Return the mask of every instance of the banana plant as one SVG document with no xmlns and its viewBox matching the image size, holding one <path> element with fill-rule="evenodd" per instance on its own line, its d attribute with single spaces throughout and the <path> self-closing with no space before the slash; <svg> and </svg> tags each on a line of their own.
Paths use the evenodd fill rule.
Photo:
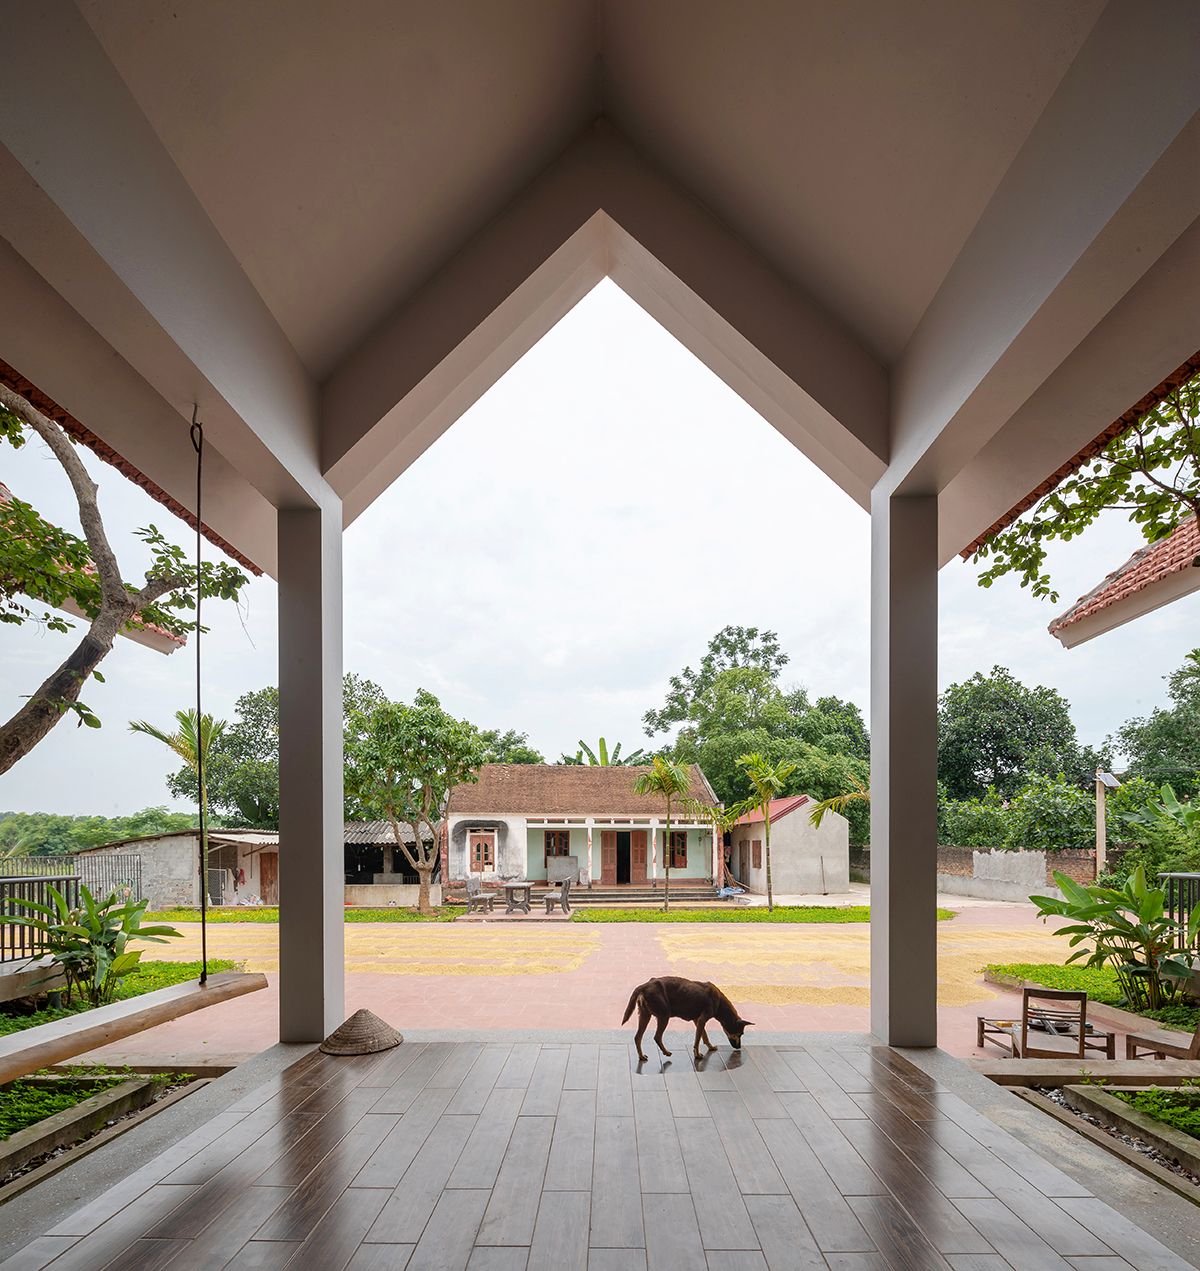
<svg viewBox="0 0 1200 1271">
<path fill-rule="evenodd" d="M 621 757 L 622 743 L 618 742 L 610 753 L 605 737 L 600 737 L 595 749 L 582 740 L 578 742 L 579 748 L 574 758 L 564 758 L 563 762 L 574 765 L 603 766 L 636 766 L 648 762 L 644 749 L 640 748 L 630 753 L 625 758 Z"/>
<path fill-rule="evenodd" d="M 1194 971 L 1189 957 L 1179 950 L 1194 948 L 1200 928 L 1200 904 L 1178 925 L 1167 912 L 1167 891 L 1149 885 L 1143 868 L 1139 865 L 1120 888 L 1082 884 L 1057 870 L 1053 877 L 1063 897 L 1030 896 L 1043 918 L 1055 916 L 1069 920 L 1055 934 L 1069 937 L 1069 946 L 1075 950 L 1066 963 L 1080 962 L 1089 967 L 1107 965 L 1114 970 L 1127 1004 L 1138 1010 L 1157 1010 L 1174 1002 Z"/>
<path fill-rule="evenodd" d="M 72 908 L 60 889 L 48 883 L 49 904 L 13 897 L 6 903 L 27 910 L 26 914 L 7 913 L 7 922 L 27 927 L 40 935 L 42 944 L 61 966 L 67 986 L 67 999 L 77 992 L 95 1007 L 112 1000 L 119 980 L 137 967 L 143 951 L 127 947 L 131 941 L 162 943 L 182 935 L 177 929 L 164 925 L 141 925 L 149 901 L 119 900 L 115 892 L 98 902 L 86 886 L 80 886 L 80 904 Z"/>
</svg>

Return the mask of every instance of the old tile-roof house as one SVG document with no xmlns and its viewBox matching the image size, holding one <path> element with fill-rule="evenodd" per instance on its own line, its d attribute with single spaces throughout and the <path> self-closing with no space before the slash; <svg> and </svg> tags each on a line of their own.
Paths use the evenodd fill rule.
<svg viewBox="0 0 1200 1271">
<path fill-rule="evenodd" d="M 547 879 L 549 864 L 556 858 L 575 858 L 581 883 L 642 884 L 661 878 L 669 851 L 672 877 L 712 880 L 714 871 L 712 830 L 681 812 L 678 822 L 672 817 L 671 843 L 665 842 L 664 803 L 659 797 L 636 795 L 633 785 L 646 767 L 488 764 L 479 771 L 479 781 L 458 786 L 452 791 L 442 848 L 443 878 L 459 881 L 472 872 L 491 882 L 510 878 Z M 690 797 L 712 805 L 719 802 L 699 767 L 693 764 Z"/>
</svg>

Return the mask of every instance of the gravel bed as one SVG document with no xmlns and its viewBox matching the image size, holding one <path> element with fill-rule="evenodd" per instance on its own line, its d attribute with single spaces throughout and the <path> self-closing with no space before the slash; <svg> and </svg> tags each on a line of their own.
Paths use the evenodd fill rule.
<svg viewBox="0 0 1200 1271">
<path fill-rule="evenodd" d="M 0 1187 L 68 1153 L 102 1132 L 124 1121 L 143 1115 L 158 1102 L 181 1088 L 192 1084 L 191 1079 L 162 1085 L 156 1090 L 153 1100 L 148 1104 L 108 1120 L 90 1133 L 30 1160 L 15 1170 L 0 1173 Z M 144 1074 L 129 1074 L 136 1076 Z"/>
<path fill-rule="evenodd" d="M 1035 1087 L 1037 1092 L 1067 1111 L 1176 1175 L 1200 1187 L 1200 1177 L 1177 1163 L 1158 1149 L 1138 1137 L 1129 1135 L 1110 1126 L 1091 1114 L 1080 1111 L 1068 1103 L 1060 1087 Z"/>
</svg>

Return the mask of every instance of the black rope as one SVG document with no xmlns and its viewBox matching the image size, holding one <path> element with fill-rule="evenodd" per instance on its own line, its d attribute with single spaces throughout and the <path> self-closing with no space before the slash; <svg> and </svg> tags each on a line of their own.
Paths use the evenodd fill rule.
<svg viewBox="0 0 1200 1271">
<path fill-rule="evenodd" d="M 200 985 L 206 984 L 208 975 L 207 960 L 207 812 L 205 796 L 204 750 L 202 698 L 201 624 L 202 498 L 203 426 L 197 415 L 198 407 L 194 406 L 190 434 L 196 457 L 196 551 L 195 615 L 195 674 L 196 696 L 197 762 L 197 800 L 199 812 L 199 852 L 201 943 L 201 962 Z"/>
</svg>

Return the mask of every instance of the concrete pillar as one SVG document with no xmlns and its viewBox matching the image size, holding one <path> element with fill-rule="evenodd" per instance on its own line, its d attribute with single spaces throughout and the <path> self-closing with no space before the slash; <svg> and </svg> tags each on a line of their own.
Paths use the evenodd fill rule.
<svg viewBox="0 0 1200 1271">
<path fill-rule="evenodd" d="M 594 878 L 593 869 L 593 837 L 594 819 L 589 817 L 586 821 L 587 868 L 587 877 L 586 886 L 591 887 Z"/>
<path fill-rule="evenodd" d="M 649 868 L 649 880 L 657 880 L 658 871 L 657 866 L 657 845 L 658 821 L 653 819 L 650 823 L 649 840 L 649 853 L 650 857 Z"/>
<path fill-rule="evenodd" d="M 871 1030 L 888 1045 L 931 1046 L 937 1044 L 936 979 L 937 575 L 937 505 L 935 496 L 897 497 L 876 489 L 872 502 L 871 598 Z"/>
<path fill-rule="evenodd" d="M 325 507 L 279 511 L 280 837 L 280 1040 L 287 1042 L 320 1041 L 344 1020 L 343 892 L 344 883 L 342 688 L 342 554 L 340 501 L 330 494 Z"/>
</svg>

